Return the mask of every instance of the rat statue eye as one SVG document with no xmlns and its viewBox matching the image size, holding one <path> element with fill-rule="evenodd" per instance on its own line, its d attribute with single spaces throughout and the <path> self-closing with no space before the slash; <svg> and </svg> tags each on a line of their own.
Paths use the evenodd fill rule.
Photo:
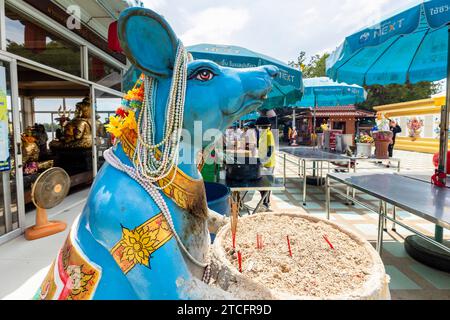
<svg viewBox="0 0 450 320">
<path fill-rule="evenodd" d="M 209 81 L 213 79 L 215 75 L 213 72 L 207 69 L 202 69 L 195 73 L 195 79 L 199 80 L 203 82 Z"/>
</svg>

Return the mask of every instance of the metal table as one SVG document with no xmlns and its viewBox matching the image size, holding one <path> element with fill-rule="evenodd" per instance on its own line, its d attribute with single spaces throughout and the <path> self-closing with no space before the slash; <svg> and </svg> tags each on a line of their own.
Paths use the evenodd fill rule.
<svg viewBox="0 0 450 320">
<path fill-rule="evenodd" d="M 406 177 L 420 181 L 424 182 L 431 183 L 431 177 L 433 176 L 434 172 L 416 172 L 412 173 L 403 173 L 399 175 Z M 446 183 L 447 188 L 450 188 L 450 180 L 447 180 Z"/>
<path fill-rule="evenodd" d="M 357 172 L 357 164 L 359 162 L 365 161 L 368 162 L 379 162 L 383 163 L 383 164 L 386 168 L 388 166 L 384 163 L 386 162 L 395 162 L 397 166 L 392 166 L 392 168 L 396 170 L 398 172 L 400 172 L 401 168 L 401 159 L 396 158 L 380 159 L 369 157 L 370 158 L 364 157 L 353 156 L 349 158 L 354 162 L 354 172 Z M 363 169 L 367 170 L 374 169 L 381 169 L 379 168 L 358 168 L 359 169 Z"/>
<path fill-rule="evenodd" d="M 241 208 L 246 208 L 249 214 L 253 214 L 257 213 L 263 202 L 267 198 L 269 194 L 267 193 L 260 200 L 255 208 L 251 208 L 244 204 L 245 196 L 251 191 L 284 191 L 286 187 L 285 186 L 285 177 L 276 177 L 272 175 L 263 175 L 261 179 L 257 180 L 249 181 L 241 181 L 223 180 L 219 180 L 219 183 L 223 184 L 229 188 L 232 194 L 232 202 L 238 203 L 238 207 L 241 212 Z"/>
<path fill-rule="evenodd" d="M 313 177 L 317 177 L 318 183 L 323 177 L 323 162 L 327 163 L 327 172 L 330 173 L 330 164 L 333 162 L 344 162 L 346 166 L 346 171 L 350 172 L 352 159 L 344 155 L 324 151 L 316 148 L 308 147 L 282 147 L 279 151 L 289 154 L 298 158 L 298 166 L 299 170 L 298 175 L 303 178 L 303 205 L 306 206 L 307 177 L 307 169 L 313 169 Z M 310 168 L 307 167 L 307 162 L 312 162 L 313 166 Z"/>
<path fill-rule="evenodd" d="M 401 170 L 401 159 L 395 158 L 382 159 L 378 159 L 373 157 L 365 157 L 351 156 L 350 159 L 352 160 L 353 168 L 353 172 L 356 173 L 358 168 L 359 169 L 370 170 L 376 170 L 381 168 L 362 168 L 358 167 L 358 162 L 366 161 L 369 162 L 380 162 L 384 164 L 386 167 L 388 166 L 383 163 L 387 161 L 390 162 L 396 162 L 396 166 L 393 166 L 392 169 L 394 169 L 398 174 Z M 352 192 L 352 196 L 354 199 L 355 195 L 355 189 L 353 189 Z M 393 211 L 394 217 L 396 213 L 396 209 L 394 206 Z M 395 223 L 392 230 L 395 231 Z M 354 204 L 353 202 L 349 202 L 349 204 Z M 348 193 L 349 187 L 347 190 L 347 195 Z"/>
<path fill-rule="evenodd" d="M 326 204 L 327 218 L 330 219 L 330 196 L 331 190 L 345 198 L 362 206 L 372 212 L 379 214 L 377 245 L 377 250 L 381 253 L 382 249 L 383 233 L 387 219 L 395 223 L 412 232 L 421 238 L 435 245 L 445 251 L 450 253 L 450 249 L 441 243 L 430 238 L 416 230 L 396 219 L 395 210 L 392 217 L 388 216 L 387 204 L 391 204 L 395 208 L 399 208 L 429 221 L 443 228 L 450 229 L 450 189 L 446 188 L 438 188 L 425 181 L 398 174 L 386 173 L 375 174 L 359 173 L 344 174 L 332 173 L 328 173 L 326 181 Z M 346 186 L 355 189 L 372 196 L 380 201 L 377 211 L 362 202 L 340 191 L 335 185 L 330 183 L 333 181 Z"/>
</svg>

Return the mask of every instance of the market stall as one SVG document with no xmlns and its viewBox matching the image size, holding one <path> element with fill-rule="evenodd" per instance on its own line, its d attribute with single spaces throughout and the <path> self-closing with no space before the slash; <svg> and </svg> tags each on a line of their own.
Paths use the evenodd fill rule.
<svg viewBox="0 0 450 320">
<path fill-rule="evenodd" d="M 308 134 L 313 133 L 314 119 L 314 115 L 316 118 L 316 123 L 320 125 L 315 129 L 318 136 L 318 147 L 319 147 L 329 150 L 336 150 L 336 135 L 345 135 L 340 139 L 344 139 L 344 145 L 337 151 L 344 151 L 346 146 L 354 146 L 353 142 L 358 132 L 359 127 L 359 123 L 371 119 L 375 119 L 375 113 L 358 109 L 352 105 L 346 106 L 324 106 L 319 108 L 315 111 L 311 108 L 298 114 L 298 118 L 307 120 L 308 126 Z"/>
<path fill-rule="evenodd" d="M 357 85 L 351 85 L 344 83 L 338 83 L 326 77 L 311 78 L 304 79 L 305 91 L 302 99 L 292 104 L 292 106 L 304 108 L 309 108 L 309 114 L 304 115 L 308 120 L 308 134 L 311 138 L 311 145 L 318 146 L 317 132 L 322 132 L 321 127 L 325 122 L 330 130 L 342 130 L 339 132 L 335 132 L 341 134 L 346 131 L 347 134 L 354 134 L 355 125 L 351 123 L 352 118 L 347 115 L 343 116 L 339 116 L 331 121 L 327 121 L 326 114 L 318 114 L 318 112 L 324 108 L 337 107 L 339 111 L 355 111 L 354 105 L 365 101 L 367 97 L 367 92 L 361 87 Z M 342 119 L 349 118 L 348 121 Z"/>
<path fill-rule="evenodd" d="M 219 183 L 223 184 L 229 188 L 232 194 L 231 198 L 233 202 L 238 204 L 239 212 L 240 212 L 244 209 L 251 215 L 257 213 L 264 201 L 269 195 L 269 192 L 278 191 L 284 191 L 286 188 L 286 181 L 285 177 L 276 177 L 273 175 L 264 175 L 260 179 L 252 180 L 243 180 L 239 181 L 227 179 L 219 180 Z M 247 195 L 251 194 L 254 192 L 263 192 L 263 195 L 255 207 L 253 208 L 245 204 Z"/>
<path fill-rule="evenodd" d="M 271 192 L 276 191 L 284 191 L 286 188 L 286 157 L 283 158 L 283 176 L 277 176 L 274 172 L 266 170 L 261 162 L 261 159 L 256 148 L 256 154 L 245 148 L 245 137 L 241 140 L 236 142 L 236 144 L 231 146 L 233 148 L 226 148 L 224 154 L 219 154 L 217 158 L 220 162 L 221 173 L 219 177 L 218 183 L 222 184 L 229 188 L 231 192 L 231 201 L 237 205 L 239 213 L 244 209 L 250 214 L 254 214 L 258 212 L 265 200 L 269 197 Z M 255 192 L 261 192 L 261 198 L 254 209 L 245 204 L 247 195 Z"/>
</svg>

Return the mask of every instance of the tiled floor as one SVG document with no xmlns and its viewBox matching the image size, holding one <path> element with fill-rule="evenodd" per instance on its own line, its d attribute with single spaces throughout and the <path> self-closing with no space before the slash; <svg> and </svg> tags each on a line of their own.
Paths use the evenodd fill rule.
<svg viewBox="0 0 450 320">
<path fill-rule="evenodd" d="M 392 223 L 388 222 L 389 231 L 384 234 L 384 249 L 382 256 L 387 272 L 391 278 L 390 288 L 393 299 L 450 299 L 450 274 L 432 269 L 414 260 L 405 252 L 403 242 L 406 236 L 413 234 L 397 225 L 397 232 L 390 231 Z M 290 212 L 307 213 L 319 217 L 326 218 L 324 188 L 308 186 L 307 191 L 307 207 L 302 206 L 302 181 L 297 175 L 298 171 L 295 159 L 291 162 L 287 161 L 287 186 L 286 191 L 274 193 L 271 199 L 272 204 L 271 209 L 275 212 Z M 331 213 L 331 220 L 345 226 L 349 229 L 362 235 L 374 245 L 377 235 L 378 215 L 372 213 L 360 206 L 345 205 L 344 201 L 332 195 Z M 394 156 L 402 159 L 402 171 L 432 171 L 432 155 L 397 151 Z M 434 225 L 425 220 L 403 211 L 397 211 L 399 219 L 406 224 L 431 237 L 434 233 Z M 375 208 L 379 202 L 370 196 L 358 193 L 357 197 Z M 365 162 L 364 167 L 380 171 L 393 170 Z M 254 195 L 248 205 L 255 206 L 260 197 L 259 193 Z M 444 234 L 446 239 L 450 239 L 450 233 L 447 229 Z M 277 174 L 282 175 L 282 168 L 280 165 L 277 169 Z"/>
</svg>

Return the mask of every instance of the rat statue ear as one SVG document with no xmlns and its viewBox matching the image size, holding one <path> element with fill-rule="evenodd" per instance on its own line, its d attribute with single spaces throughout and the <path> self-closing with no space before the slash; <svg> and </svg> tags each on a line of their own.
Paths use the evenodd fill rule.
<svg viewBox="0 0 450 320">
<path fill-rule="evenodd" d="M 149 9 L 139 8 L 135 7 L 124 10 L 120 16 L 118 23 L 118 32 L 121 45 L 126 55 L 130 61 L 149 76 L 154 77 L 168 77 L 172 74 L 176 56 L 178 40 L 175 34 L 170 26 L 163 17 Z"/>
</svg>

